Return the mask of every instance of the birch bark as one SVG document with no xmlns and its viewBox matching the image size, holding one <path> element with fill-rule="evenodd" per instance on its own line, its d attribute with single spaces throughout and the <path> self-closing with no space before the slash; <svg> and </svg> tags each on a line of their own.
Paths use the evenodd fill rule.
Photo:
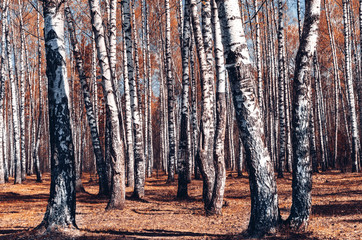
<svg viewBox="0 0 362 240">
<path fill-rule="evenodd" d="M 311 1 L 306 1 L 306 6 L 305 17 L 302 36 L 300 40 L 300 44 L 297 55 L 294 77 L 293 96 L 293 122 L 292 120 L 293 134 L 292 138 L 293 146 L 293 170 L 292 193 L 292 204 L 290 216 L 287 221 L 292 229 L 302 229 L 307 227 L 311 206 L 312 173 L 309 146 L 309 139 L 308 134 L 311 103 L 311 95 L 310 90 L 311 84 L 310 75 L 312 58 L 316 48 L 317 43 L 321 0 L 313 0 Z"/>
<path fill-rule="evenodd" d="M 177 199 L 184 199 L 188 197 L 188 185 L 189 155 L 190 157 L 189 151 L 191 150 L 191 146 L 189 145 L 188 136 L 190 134 L 189 129 L 189 77 L 189 57 L 191 36 L 190 15 L 190 0 L 185 0 L 185 6 L 183 28 L 183 32 L 181 52 L 182 56 L 182 101 L 181 105 L 182 107 L 181 112 L 180 135 L 179 150 L 178 167 L 179 171 L 178 176 L 178 186 Z"/>
<path fill-rule="evenodd" d="M 202 103 L 201 118 L 199 142 L 198 161 L 203 179 L 203 194 L 204 206 L 207 207 L 211 201 L 215 178 L 215 172 L 212 151 L 214 139 L 213 130 L 214 117 L 213 112 L 213 97 L 211 84 L 213 77 L 212 70 L 210 70 L 211 65 L 208 64 L 207 59 L 206 51 L 205 51 L 203 38 L 201 30 L 199 17 L 197 9 L 197 4 L 196 0 L 191 0 L 190 2 L 192 21 L 193 30 L 199 62 L 200 72 L 200 78 L 202 89 Z"/>
<path fill-rule="evenodd" d="M 18 91 L 18 85 L 15 78 L 16 71 L 14 71 L 14 67 L 13 65 L 15 61 L 13 56 L 14 44 L 13 46 L 9 40 L 13 38 L 12 29 L 8 29 L 8 34 L 6 35 L 7 45 L 8 64 L 11 93 L 12 112 L 13 116 L 12 120 L 13 126 L 13 145 L 9 146 L 14 149 L 14 153 L 13 157 L 14 157 L 15 170 L 14 183 L 17 184 L 22 184 L 21 169 L 21 142 L 20 137 L 19 114 Z M 10 23 L 7 24 L 10 26 Z"/>
<path fill-rule="evenodd" d="M 120 120 L 118 117 L 119 111 L 112 80 L 111 71 L 106 49 L 104 29 L 102 23 L 102 19 L 100 13 L 100 4 L 99 0 L 89 0 L 90 11 L 92 26 L 95 37 L 98 59 L 100 65 L 102 76 L 102 80 L 104 88 L 104 94 L 106 102 L 106 116 L 111 136 L 111 153 L 113 158 L 112 161 L 112 184 L 111 197 L 106 209 L 111 209 L 115 208 L 122 209 L 125 203 L 125 179 L 124 162 L 125 164 L 123 141 L 120 134 L 121 129 L 120 126 Z"/>
<path fill-rule="evenodd" d="M 347 87 L 346 88 L 348 99 L 348 103 L 350 114 L 350 119 L 352 138 L 352 172 L 359 172 L 359 165 L 358 163 L 360 155 L 360 142 L 358 133 L 357 120 L 354 89 L 352 77 L 353 77 L 352 73 L 351 58 L 351 36 L 349 18 L 348 16 L 349 0 L 343 0 L 342 5 L 343 3 L 343 18 L 344 28 L 345 50 L 345 71 L 346 83 Z"/>
<path fill-rule="evenodd" d="M 67 228 L 72 229 L 77 228 L 75 221 L 76 200 L 75 185 L 75 172 L 74 149 L 72 139 L 68 104 L 69 94 L 69 87 L 67 77 L 65 45 L 64 40 L 64 2 L 56 0 L 48 0 L 43 2 L 44 20 L 44 27 L 45 45 L 47 65 L 48 91 L 49 107 L 49 126 L 51 153 L 51 179 L 50 196 L 46 212 L 43 221 L 36 229 L 42 232 L 59 230 Z"/>
<path fill-rule="evenodd" d="M 266 233 L 274 230 L 277 226 L 280 219 L 278 204 L 278 196 L 273 168 L 269 153 L 264 141 L 265 137 L 264 132 L 264 128 L 257 99 L 256 89 L 253 84 L 253 77 L 251 73 L 251 65 L 239 9 L 238 1 L 234 0 L 217 1 L 222 32 L 226 64 L 233 94 L 234 104 L 239 128 L 244 145 L 246 154 L 246 161 L 248 165 L 250 174 L 249 176 L 251 195 L 251 215 L 248 229 L 248 233 L 252 236 L 261 236 Z"/>
<path fill-rule="evenodd" d="M 98 132 L 98 128 L 91 100 L 91 98 L 87 81 L 87 77 L 84 70 L 83 62 L 83 58 L 79 48 L 78 39 L 77 41 L 75 30 L 75 24 L 69 6 L 65 6 L 65 13 L 68 24 L 68 31 L 69 29 L 71 43 L 73 47 L 73 52 L 80 81 L 82 87 L 84 103 L 86 111 L 88 122 L 91 134 L 94 153 L 96 159 L 97 169 L 99 177 L 99 195 L 109 195 L 108 183 L 106 175 L 106 167 L 102 149 Z"/>
<path fill-rule="evenodd" d="M 176 143 L 175 120 L 175 107 L 174 84 L 174 79 L 172 75 L 171 60 L 171 47 L 170 16 L 170 9 L 169 0 L 165 0 L 166 22 L 166 37 L 165 41 L 166 61 L 166 70 L 167 74 L 166 76 L 167 80 L 168 94 L 168 119 L 169 145 L 168 174 L 168 178 L 167 182 L 172 182 L 174 181 L 176 153 Z"/>
</svg>

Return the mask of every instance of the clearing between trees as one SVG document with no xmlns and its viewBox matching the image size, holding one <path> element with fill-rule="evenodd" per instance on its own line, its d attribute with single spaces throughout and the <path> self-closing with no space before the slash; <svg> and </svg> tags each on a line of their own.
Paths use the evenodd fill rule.
<svg viewBox="0 0 362 240">
<path fill-rule="evenodd" d="M 127 188 L 127 198 L 124 210 L 105 211 L 108 199 L 97 198 L 98 184 L 93 177 L 86 173 L 82 178 L 86 193 L 77 193 L 76 221 L 80 231 L 75 234 L 63 235 L 45 235 L 38 237 L 30 234 L 29 230 L 35 227 L 42 221 L 49 197 L 50 175 L 45 173 L 42 183 L 35 183 L 36 177 L 31 175 L 23 185 L 15 185 L 10 182 L 0 186 L 0 239 L 167 239 L 242 239 L 249 222 L 250 212 L 250 197 L 248 177 L 236 178 L 236 173 L 228 172 L 222 216 L 206 216 L 202 199 L 202 180 L 193 180 L 189 187 L 190 199 L 182 201 L 176 200 L 177 188 L 177 182 L 170 184 L 166 184 L 167 176 L 162 174 L 147 179 L 145 187 L 145 200 L 138 201 L 130 199 L 133 188 Z M 302 233 L 293 233 L 283 232 L 271 237 L 265 236 L 269 239 L 361 239 L 362 233 L 362 175 L 357 173 L 341 173 L 337 171 L 313 174 L 312 205 L 312 213 L 307 231 Z M 292 178 L 291 174 L 286 173 L 283 179 L 277 179 L 280 211 L 284 221 L 288 216 L 290 211 L 292 196 L 291 190 Z"/>
</svg>

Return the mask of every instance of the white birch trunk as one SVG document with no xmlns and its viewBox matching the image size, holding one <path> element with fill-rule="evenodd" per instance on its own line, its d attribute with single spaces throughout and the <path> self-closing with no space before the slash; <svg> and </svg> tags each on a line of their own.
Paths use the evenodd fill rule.
<svg viewBox="0 0 362 240">
<path fill-rule="evenodd" d="M 6 63 L 5 57 L 6 51 L 5 53 L 6 43 L 6 26 L 7 20 L 6 20 L 8 12 L 8 6 L 6 2 L 7 1 L 2 1 L 1 10 L 2 8 L 2 13 L 1 17 L 2 21 L 2 26 L 1 49 L 1 64 L 0 68 L 1 73 L 0 80 L 0 184 L 4 184 L 5 182 L 5 165 L 4 161 L 5 161 L 4 147 L 4 121 L 3 114 L 4 104 L 5 90 L 6 72 L 5 61 Z"/>
<path fill-rule="evenodd" d="M 22 184 L 21 171 L 21 146 L 20 133 L 19 118 L 18 89 L 18 85 L 16 82 L 14 68 L 13 64 L 14 64 L 13 52 L 12 49 L 14 49 L 14 45 L 10 43 L 10 38 L 13 39 L 13 35 L 10 29 L 8 29 L 8 33 L 6 37 L 7 39 L 7 48 L 8 62 L 9 76 L 11 92 L 12 113 L 13 115 L 12 121 L 13 125 L 13 146 L 9 146 L 14 149 L 14 153 L 15 175 L 14 184 Z M 10 26 L 10 24 L 7 25 Z"/>
<path fill-rule="evenodd" d="M 19 9 L 20 39 L 20 73 L 19 71 L 20 77 L 20 109 L 19 113 L 20 125 L 20 138 L 21 160 L 21 176 L 23 182 L 26 178 L 26 161 L 25 138 L 25 67 L 24 63 L 25 53 L 25 36 L 24 31 L 22 9 L 23 7 L 20 1 L 21 0 L 18 0 Z"/>
<path fill-rule="evenodd" d="M 224 148 L 226 128 L 226 80 L 226 73 L 224 55 L 224 49 L 222 43 L 221 31 L 218 14 L 218 9 L 215 0 L 211 1 L 212 7 L 212 21 L 214 41 L 215 60 L 217 81 L 216 104 L 216 127 L 214 147 L 214 152 L 215 182 L 211 202 L 207 209 L 209 213 L 221 214 L 222 210 L 224 193 L 225 190 L 226 180 L 225 153 Z"/>
<path fill-rule="evenodd" d="M 287 221 L 292 229 L 302 229 L 307 228 L 311 207 L 312 170 L 311 165 L 309 139 L 309 126 L 311 103 L 311 94 L 310 90 L 311 86 L 310 74 L 311 70 L 311 61 L 316 48 L 318 37 L 318 29 L 319 25 L 321 0 L 306 1 L 306 7 L 303 31 L 296 59 L 296 64 L 294 76 L 293 98 L 293 119 L 292 123 L 293 129 L 293 171 L 292 194 L 292 204 L 290 216 Z"/>
<path fill-rule="evenodd" d="M 50 196 L 46 212 L 43 221 L 37 228 L 41 233 L 61 230 L 65 228 L 72 229 L 76 229 L 75 216 L 76 204 L 75 177 L 74 146 L 73 146 L 68 104 L 69 94 L 69 84 L 67 79 L 66 56 L 64 37 L 64 13 L 63 2 L 55 0 L 44 1 L 44 28 L 45 44 L 47 65 L 49 112 L 49 126 L 51 153 L 51 179 Z"/>
<path fill-rule="evenodd" d="M 203 178 L 203 199 L 205 208 L 210 204 L 214 187 L 215 176 L 215 172 L 212 152 L 214 139 L 214 121 L 213 108 L 214 96 L 212 87 L 213 77 L 212 67 L 208 62 L 207 56 L 204 45 L 204 41 L 201 30 L 196 0 L 191 0 L 190 4 L 194 37 L 199 61 L 200 75 L 200 80 L 202 88 L 202 104 L 199 143 L 198 159 L 201 173 Z"/>
<path fill-rule="evenodd" d="M 265 144 L 264 125 L 262 120 L 252 73 L 248 49 L 240 14 L 238 0 L 218 0 L 219 16 L 223 33 L 223 42 L 225 50 L 226 68 L 227 68 L 233 94 L 234 104 L 239 128 L 244 145 L 246 154 L 246 161 L 248 165 L 250 174 L 249 176 L 251 195 L 251 215 L 248 229 L 248 233 L 252 236 L 260 236 L 275 229 L 279 222 L 278 196 L 273 168 L 270 156 L 267 148 Z"/>
<path fill-rule="evenodd" d="M 179 170 L 178 177 L 178 186 L 177 199 L 184 199 L 188 197 L 188 181 L 189 159 L 190 154 L 189 153 L 191 146 L 188 144 L 189 142 L 188 136 L 190 135 L 189 128 L 189 78 L 190 80 L 189 71 L 189 65 L 190 41 L 192 41 L 191 37 L 190 12 L 190 0 L 185 0 L 185 12 L 183 26 L 183 33 L 181 50 L 182 58 L 182 95 L 181 112 L 180 135 L 179 147 L 178 170 Z"/>
<path fill-rule="evenodd" d="M 122 209 L 125 203 L 125 173 L 124 169 L 125 163 L 123 143 L 120 133 L 121 129 L 120 124 L 118 105 L 116 100 L 115 91 L 112 80 L 111 71 L 106 49 L 105 38 L 105 34 L 100 13 L 100 4 L 99 0 L 89 0 L 90 11 L 92 26 L 95 38 L 98 56 L 98 60 L 100 65 L 102 76 L 102 80 L 104 88 L 104 95 L 106 99 L 106 107 L 107 117 L 110 123 L 111 139 L 112 168 L 113 174 L 112 181 L 113 181 L 111 194 L 111 198 L 107 206 L 107 209 L 117 208 Z"/>
<path fill-rule="evenodd" d="M 176 157 L 176 139 L 175 122 L 176 124 L 175 117 L 175 105 L 174 86 L 175 82 L 172 75 L 171 56 L 171 33 L 170 29 L 171 25 L 170 10 L 169 0 L 165 0 L 166 22 L 166 37 L 165 41 L 166 63 L 166 70 L 167 74 L 166 74 L 168 93 L 168 121 L 169 143 L 168 172 L 168 178 L 167 182 L 173 182 L 174 180 L 175 169 Z"/>
<path fill-rule="evenodd" d="M 359 172 L 359 165 L 358 163 L 360 155 L 359 150 L 360 152 L 360 144 L 358 132 L 357 122 L 357 118 L 355 102 L 355 98 L 353 82 L 352 77 L 353 77 L 352 73 L 351 58 L 351 39 L 350 41 L 351 35 L 348 14 L 349 0 L 343 0 L 343 18 L 344 26 L 345 48 L 345 70 L 347 97 L 348 95 L 349 102 L 350 120 L 352 136 L 352 172 Z"/>
</svg>

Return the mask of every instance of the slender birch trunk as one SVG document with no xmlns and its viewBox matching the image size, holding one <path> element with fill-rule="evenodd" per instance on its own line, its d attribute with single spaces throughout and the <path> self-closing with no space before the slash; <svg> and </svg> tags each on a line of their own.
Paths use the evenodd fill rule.
<svg viewBox="0 0 362 240">
<path fill-rule="evenodd" d="M 75 180 L 75 172 L 74 149 L 71 130 L 68 104 L 69 94 L 69 87 L 67 79 L 66 58 L 64 36 L 64 12 L 63 1 L 53 0 L 44 1 L 44 31 L 47 66 L 49 109 L 49 126 L 51 153 L 51 179 L 50 196 L 46 212 L 43 221 L 36 229 L 42 233 L 53 231 L 58 231 L 64 229 L 73 229 L 77 228 L 75 220 L 76 203 Z"/>
<path fill-rule="evenodd" d="M 131 96 L 130 84 L 130 80 L 134 81 L 133 70 L 132 44 L 131 33 L 130 10 L 130 1 L 129 0 L 125 1 L 122 1 L 122 25 L 124 40 L 124 54 L 123 59 L 126 59 L 126 61 L 123 60 L 124 67 L 123 72 L 124 70 L 124 86 L 125 108 L 125 118 L 127 149 L 128 160 L 127 164 L 128 168 L 128 174 L 127 178 L 129 182 L 128 181 L 128 186 L 134 187 L 134 179 L 130 178 L 135 175 L 134 174 L 135 159 L 134 158 L 135 153 L 134 150 L 134 145 L 133 138 L 134 140 L 132 123 L 133 111 L 135 110 L 133 106 L 133 99 Z M 116 56 L 114 56 L 114 65 L 116 61 Z"/>
<path fill-rule="evenodd" d="M 211 66 L 208 62 L 206 51 L 205 51 L 203 38 L 201 30 L 199 17 L 197 9 L 197 4 L 196 0 L 191 0 L 190 3 L 193 29 L 200 69 L 200 78 L 202 89 L 202 103 L 201 118 L 199 144 L 198 158 L 201 173 L 203 178 L 203 199 L 205 208 L 210 204 L 214 187 L 215 177 L 215 172 L 212 152 L 214 139 L 213 124 L 214 123 L 213 106 L 214 101 L 213 97 L 211 84 L 213 77 Z"/>
<path fill-rule="evenodd" d="M 358 163 L 360 155 L 360 144 L 358 132 L 357 122 L 357 118 L 354 93 L 354 89 L 352 77 L 351 54 L 351 46 L 350 37 L 351 39 L 350 25 L 348 15 L 349 0 L 343 0 L 343 18 L 344 26 L 345 48 L 345 69 L 346 85 L 347 95 L 349 100 L 350 120 L 352 136 L 352 172 L 359 172 L 359 165 Z"/>
<path fill-rule="evenodd" d="M 21 146 L 20 133 L 19 118 L 18 89 L 18 85 L 15 78 L 14 66 L 13 65 L 15 61 L 13 57 L 13 53 L 12 49 L 14 49 L 14 45 L 10 41 L 13 37 L 12 30 L 8 28 L 8 34 L 6 35 L 7 45 L 8 64 L 11 93 L 12 112 L 13 116 L 12 120 L 13 126 L 13 143 L 12 147 L 14 148 L 14 153 L 15 175 L 14 184 L 22 184 L 21 167 Z M 10 26 L 10 23 L 7 24 Z"/>
<path fill-rule="evenodd" d="M 182 100 L 181 107 L 182 105 L 181 114 L 180 133 L 179 150 L 178 167 L 179 171 L 178 176 L 178 186 L 177 199 L 184 199 L 188 197 L 188 175 L 189 166 L 188 166 L 191 147 L 189 144 L 188 137 L 190 135 L 189 128 L 189 78 L 190 80 L 189 71 L 189 65 L 190 41 L 192 41 L 191 37 L 190 14 L 190 0 L 185 0 L 185 6 L 183 28 L 183 32 L 181 52 L 182 56 Z"/>
<path fill-rule="evenodd" d="M 134 81 L 131 79 L 130 83 L 132 111 L 134 137 L 135 137 L 135 159 L 139 167 L 143 166 L 145 161 L 144 156 L 143 129 L 142 118 L 140 113 L 141 109 L 140 107 L 142 103 L 140 93 L 140 87 L 137 83 L 140 79 L 139 69 L 138 52 L 138 42 L 137 37 L 135 16 L 134 1 L 132 3 L 132 11 L 133 27 L 134 39 L 135 63 L 135 76 Z M 134 167 L 129 166 L 128 172 L 130 173 L 129 178 L 134 177 Z M 138 176 L 144 178 L 142 174 Z"/>
<path fill-rule="evenodd" d="M 285 90 L 285 62 L 284 47 L 285 43 L 283 18 L 284 12 L 284 5 L 286 4 L 283 0 L 279 0 L 278 3 L 279 18 L 278 19 L 278 70 L 279 74 L 278 79 L 278 90 L 279 124 L 280 129 L 279 142 L 279 146 L 278 169 L 278 177 L 281 178 L 283 177 L 283 172 L 285 167 L 286 145 L 286 139 L 285 106 L 284 100 Z"/>
<path fill-rule="evenodd" d="M 218 9 L 215 0 L 211 1 L 212 7 L 212 21 L 214 40 L 215 61 L 217 81 L 216 104 L 216 128 L 214 146 L 213 154 L 214 156 L 215 180 L 212 198 L 209 206 L 207 207 L 208 213 L 221 214 L 223 203 L 223 198 L 225 189 L 226 181 L 225 153 L 224 148 L 226 128 L 226 71 L 224 63 L 224 49 L 222 43 L 221 31 L 218 14 Z"/>
<path fill-rule="evenodd" d="M 294 93 L 293 106 L 293 119 L 292 123 L 293 127 L 293 171 L 292 194 L 292 204 L 290 216 L 287 221 L 292 229 L 301 229 L 306 228 L 308 223 L 311 207 L 312 172 L 309 148 L 309 139 L 308 134 L 311 103 L 311 94 L 310 90 L 311 86 L 310 74 L 311 70 L 311 61 L 316 48 L 318 36 L 318 30 L 321 8 L 320 10 L 321 0 L 306 1 L 306 7 L 303 31 L 296 59 L 296 64 L 294 76 L 294 85 L 293 89 Z"/>
<path fill-rule="evenodd" d="M 20 139 L 21 161 L 21 176 L 23 182 L 26 178 L 26 160 L 25 137 L 25 67 L 24 63 L 25 55 L 25 36 L 24 31 L 22 9 L 23 7 L 20 1 L 21 0 L 18 0 L 19 10 L 19 17 L 20 39 L 20 68 L 19 72 L 20 76 L 20 103 L 19 115 L 20 123 Z"/>
<path fill-rule="evenodd" d="M 111 140 L 112 168 L 113 175 L 112 176 L 112 184 L 111 197 L 106 209 L 115 209 L 113 208 L 123 209 L 125 202 L 125 179 L 124 162 L 125 164 L 123 141 L 120 134 L 121 129 L 120 124 L 118 105 L 116 99 L 114 86 L 112 80 L 111 71 L 106 49 L 105 38 L 105 34 L 100 13 L 100 4 L 99 0 L 89 0 L 91 20 L 97 48 L 98 58 L 101 70 L 104 89 L 104 94 L 106 102 L 106 117 L 110 128 L 109 129 L 111 136 Z"/>
<path fill-rule="evenodd" d="M 264 103 L 263 86 L 262 71 L 261 52 L 261 34 L 260 29 L 259 14 L 256 12 L 255 16 L 256 32 L 255 53 L 256 51 L 256 69 L 257 73 L 258 93 L 258 99 L 261 111 L 263 117 L 264 115 Z M 259 11 L 258 10 L 258 0 L 254 0 L 254 5 L 255 11 Z"/>
<path fill-rule="evenodd" d="M 251 215 L 248 229 L 248 233 L 252 236 L 261 236 L 266 233 L 274 230 L 278 225 L 280 218 L 278 206 L 278 198 L 275 178 L 271 159 L 267 148 L 265 144 L 264 125 L 262 120 L 256 93 L 253 84 L 253 76 L 251 73 L 251 63 L 248 51 L 242 21 L 241 23 L 238 1 L 233 0 L 218 1 L 219 16 L 223 33 L 223 42 L 225 50 L 225 56 L 228 73 L 233 93 L 234 104 L 239 128 L 246 152 L 246 159 L 250 173 L 249 177 L 251 194 Z"/>
<path fill-rule="evenodd" d="M 105 162 L 98 132 L 98 128 L 91 100 L 91 98 L 87 81 L 87 77 L 84 70 L 83 61 L 75 31 L 75 24 L 69 7 L 67 5 L 65 9 L 65 14 L 67 19 L 69 34 L 70 32 L 71 43 L 73 47 L 73 52 L 80 81 L 82 87 L 84 102 L 85 107 L 89 126 L 91 134 L 94 153 L 96 160 L 97 167 L 97 171 L 99 176 L 99 195 L 109 195 L 108 184 L 106 174 L 106 166 Z"/>
<path fill-rule="evenodd" d="M 148 89 L 147 87 L 148 93 L 147 91 L 148 97 L 148 107 L 147 105 L 148 111 L 148 122 L 147 120 L 148 126 L 148 164 L 147 173 L 148 177 L 151 177 L 152 173 L 153 163 L 154 159 L 153 152 L 153 142 L 152 121 L 152 86 L 151 63 L 150 42 L 150 38 L 148 17 L 149 13 L 148 10 L 148 6 L 149 5 L 145 4 L 145 20 L 146 28 L 145 26 L 146 35 L 146 39 L 147 61 L 147 69 Z M 177 158 L 177 154 L 175 154 L 176 160 Z"/>
<path fill-rule="evenodd" d="M 168 94 L 168 122 L 169 124 L 168 128 L 169 134 L 169 146 L 168 169 L 168 178 L 167 182 L 173 182 L 174 180 L 175 169 L 176 155 L 176 141 L 175 122 L 176 124 L 175 117 L 175 107 L 174 84 L 174 79 L 172 75 L 171 60 L 171 34 L 170 29 L 171 25 L 170 20 L 170 9 L 169 0 L 165 0 L 166 22 L 166 38 L 165 42 L 166 60 L 166 65 Z"/>
<path fill-rule="evenodd" d="M 1 10 L 2 8 L 2 16 L 1 14 L 2 22 L 2 27 L 1 50 L 1 64 L 0 68 L 1 73 L 0 80 L 0 184 L 4 184 L 5 182 L 5 165 L 4 161 L 6 161 L 5 155 L 3 149 L 4 151 L 3 145 L 4 147 L 4 121 L 3 114 L 4 104 L 5 90 L 6 74 L 5 61 L 6 63 L 5 57 L 6 51 L 5 53 L 6 43 L 6 28 L 7 20 L 6 20 L 8 12 L 8 5 L 6 1 L 2 1 Z"/>
</svg>

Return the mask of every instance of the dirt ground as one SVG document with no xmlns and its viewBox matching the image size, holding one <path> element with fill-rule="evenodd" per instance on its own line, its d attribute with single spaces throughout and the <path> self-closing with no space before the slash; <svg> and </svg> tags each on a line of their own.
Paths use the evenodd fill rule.
<svg viewBox="0 0 362 240">
<path fill-rule="evenodd" d="M 193 180 L 189 187 L 190 200 L 176 201 L 177 184 L 166 185 L 166 176 L 153 177 L 147 180 L 145 190 L 146 197 L 144 201 L 135 201 L 127 198 L 125 210 L 104 211 L 108 200 L 96 198 L 97 188 L 96 182 L 90 180 L 89 175 L 84 174 L 83 181 L 86 192 L 77 194 L 77 202 L 76 221 L 80 230 L 74 237 L 56 236 L 47 236 L 39 237 L 21 233 L 35 227 L 41 222 L 46 208 L 49 191 L 50 176 L 45 174 L 43 183 L 35 183 L 35 177 L 29 177 L 23 185 L 14 185 L 10 183 L 0 186 L 0 239 L 148 239 L 242 239 L 242 233 L 247 229 L 250 211 L 250 201 L 248 179 L 244 177 L 239 179 L 234 172 L 234 177 L 229 173 L 226 186 L 225 199 L 226 203 L 224 207 L 222 216 L 205 216 L 201 199 L 202 181 L 198 180 Z M 337 171 L 331 171 L 326 173 L 317 174 L 313 175 L 312 208 L 312 213 L 307 231 L 302 233 L 292 233 L 284 232 L 268 238 L 269 239 L 362 239 L 362 174 L 344 173 Z M 289 213 L 291 204 L 291 188 L 292 178 L 290 174 L 286 174 L 284 179 L 278 179 L 279 206 L 283 219 L 286 219 Z M 132 189 L 127 187 L 127 196 L 131 195 Z"/>
</svg>

